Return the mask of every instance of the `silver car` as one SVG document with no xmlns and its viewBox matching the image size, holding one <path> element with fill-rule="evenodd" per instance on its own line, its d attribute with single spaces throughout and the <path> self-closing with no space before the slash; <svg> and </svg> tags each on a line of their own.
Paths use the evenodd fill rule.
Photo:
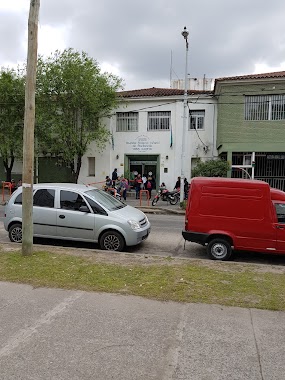
<svg viewBox="0 0 285 380">
<path fill-rule="evenodd" d="M 98 242 L 102 249 L 121 251 L 127 246 L 137 245 L 148 237 L 151 227 L 147 217 L 142 211 L 125 204 L 105 192 L 94 187 L 78 184 L 47 183 L 33 185 L 33 233 L 35 237 L 73 240 L 91 242 Z M 4 227 L 9 233 L 9 237 L 12 242 L 22 243 L 22 186 L 12 194 L 12 195 L 5 209 Z"/>
</svg>

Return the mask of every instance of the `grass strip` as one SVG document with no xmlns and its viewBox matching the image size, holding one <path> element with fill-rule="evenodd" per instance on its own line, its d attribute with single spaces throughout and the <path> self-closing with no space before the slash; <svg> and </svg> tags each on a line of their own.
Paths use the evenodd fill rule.
<svg viewBox="0 0 285 380">
<path fill-rule="evenodd" d="M 169 260 L 165 259 L 158 264 L 146 265 L 137 264 L 129 266 L 92 262 L 85 257 L 79 257 L 66 254 L 56 254 L 48 252 L 36 252 L 30 257 L 24 257 L 18 252 L 1 252 L 0 257 L 0 281 L 5 281 L 29 284 L 36 287 L 55 287 L 59 288 L 135 295 L 163 301 L 194 302 L 265 309 L 272 310 L 285 310 L 285 274 L 266 272 L 259 272 L 251 266 L 241 271 L 237 271 L 233 264 L 229 263 L 224 268 L 210 268 L 196 262 L 191 262 L 169 265 Z"/>
</svg>

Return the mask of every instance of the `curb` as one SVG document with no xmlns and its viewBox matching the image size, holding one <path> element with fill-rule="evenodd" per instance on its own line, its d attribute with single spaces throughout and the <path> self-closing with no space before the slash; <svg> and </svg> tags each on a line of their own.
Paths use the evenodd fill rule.
<svg viewBox="0 0 285 380">
<path fill-rule="evenodd" d="M 174 210 L 162 208 L 158 208 L 154 207 L 155 208 L 151 208 L 144 206 L 135 206 L 135 208 L 139 209 L 145 213 L 156 214 L 172 214 L 181 215 L 185 215 L 185 211 L 183 210 Z"/>
</svg>

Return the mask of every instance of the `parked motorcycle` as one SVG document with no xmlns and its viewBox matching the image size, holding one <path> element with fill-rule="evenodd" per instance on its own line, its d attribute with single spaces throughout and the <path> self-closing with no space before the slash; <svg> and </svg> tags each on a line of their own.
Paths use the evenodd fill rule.
<svg viewBox="0 0 285 380">
<path fill-rule="evenodd" d="M 180 193 L 177 191 L 169 191 L 166 189 L 162 189 L 160 188 L 152 201 L 152 206 L 155 206 L 160 198 L 162 201 L 166 201 L 170 203 L 172 205 L 176 205 L 178 202 L 180 198 Z"/>
</svg>

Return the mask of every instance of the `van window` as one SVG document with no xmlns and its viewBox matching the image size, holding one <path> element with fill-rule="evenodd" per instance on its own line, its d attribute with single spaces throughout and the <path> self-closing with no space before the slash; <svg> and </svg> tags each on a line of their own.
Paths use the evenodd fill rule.
<svg viewBox="0 0 285 380">
<path fill-rule="evenodd" d="M 55 190 L 49 189 L 40 189 L 35 191 L 33 198 L 33 205 L 36 206 L 41 207 L 54 208 Z"/>
<path fill-rule="evenodd" d="M 69 210 L 79 211 L 80 206 L 87 206 L 86 203 L 80 194 L 76 193 L 76 192 L 61 190 L 60 193 L 60 208 L 64 209 Z"/>
<path fill-rule="evenodd" d="M 275 203 L 275 208 L 277 215 L 278 223 L 285 223 L 285 204 L 282 203 L 282 204 Z"/>
</svg>

